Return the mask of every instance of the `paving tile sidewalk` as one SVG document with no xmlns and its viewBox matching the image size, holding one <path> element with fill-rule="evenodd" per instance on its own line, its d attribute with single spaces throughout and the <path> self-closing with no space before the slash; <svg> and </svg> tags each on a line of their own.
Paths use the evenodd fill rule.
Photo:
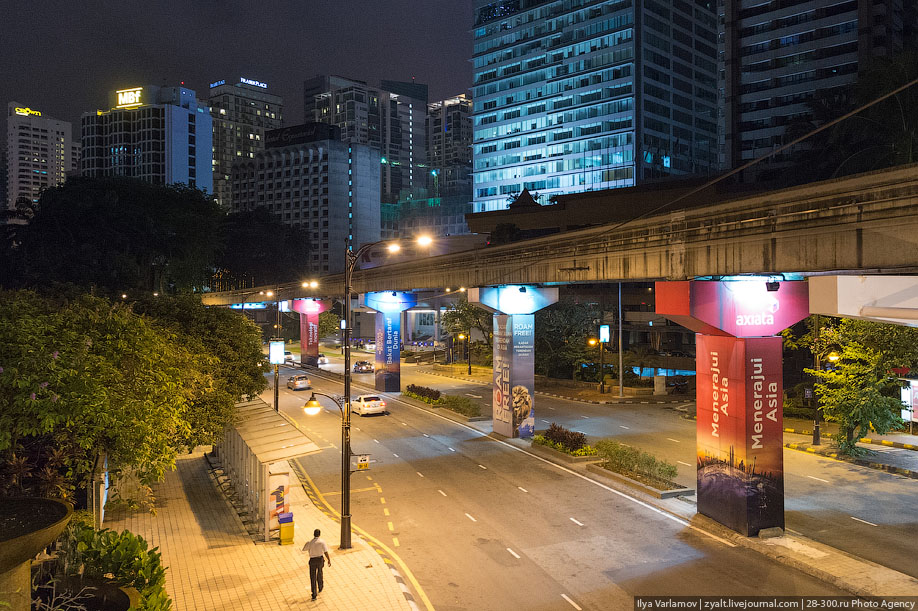
<svg viewBox="0 0 918 611">
<path fill-rule="evenodd" d="M 167 474 L 164 482 L 153 487 L 158 509 L 155 516 L 145 511 L 115 510 L 106 515 L 105 526 L 114 530 L 126 529 L 145 538 L 151 545 L 159 547 L 167 569 L 167 587 L 176 611 L 230 611 L 296 609 L 347 609 L 412 610 L 390 567 L 358 535 L 352 535 L 352 550 L 338 550 L 340 526 L 312 504 L 297 482 L 291 484 L 291 505 L 296 525 L 295 543 L 288 546 L 254 541 L 230 503 L 218 488 L 202 451 L 178 457 L 176 471 Z M 325 588 L 316 602 L 311 601 L 307 558 L 301 550 L 315 528 L 320 528 L 331 549 L 332 566 L 325 568 Z"/>
</svg>

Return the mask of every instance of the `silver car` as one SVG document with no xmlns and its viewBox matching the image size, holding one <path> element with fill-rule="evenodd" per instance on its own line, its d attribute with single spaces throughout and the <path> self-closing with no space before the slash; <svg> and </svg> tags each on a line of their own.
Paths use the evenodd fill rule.
<svg viewBox="0 0 918 611">
<path fill-rule="evenodd" d="M 308 376 L 300 374 L 289 377 L 287 381 L 287 388 L 293 390 L 311 389 L 311 382 Z"/>
</svg>

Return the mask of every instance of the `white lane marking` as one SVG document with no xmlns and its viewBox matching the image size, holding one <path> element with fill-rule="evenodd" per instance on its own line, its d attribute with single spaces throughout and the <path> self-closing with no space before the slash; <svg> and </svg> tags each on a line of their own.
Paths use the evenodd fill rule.
<svg viewBox="0 0 918 611">
<path fill-rule="evenodd" d="M 360 431 L 362 430 L 358 427 L 353 427 L 356 429 L 354 430 Z"/>
<path fill-rule="evenodd" d="M 524 488 L 518 486 L 518 489 L 525 493 L 529 493 L 527 492 L 529 491 Z"/>
<path fill-rule="evenodd" d="M 549 423 L 550 425 L 550 421 L 542 419 L 540 421 L 545 423 Z"/>
<path fill-rule="evenodd" d="M 472 521 L 474 522 L 478 522 L 477 521 L 474 517 L 467 513 L 464 514 Z"/>
<path fill-rule="evenodd" d="M 579 417 L 583 419 L 589 419 L 589 417 L 588 416 L 580 415 Z"/>
<path fill-rule="evenodd" d="M 399 457 L 398 454 L 394 453 L 393 452 L 393 456 L 397 458 Z"/>
<path fill-rule="evenodd" d="M 452 452 L 455 452 L 454 448 L 450 447 L 447 448 Z"/>
<path fill-rule="evenodd" d="M 424 437 L 428 437 L 429 439 L 429 435 L 427 434 L 423 434 Z"/>
<path fill-rule="evenodd" d="M 583 480 L 589 483 L 658 515 L 696 532 L 701 535 L 732 548 L 737 547 L 737 544 L 705 531 L 682 518 L 667 512 L 580 473 L 534 454 L 524 449 L 496 438 L 467 424 L 460 423 L 446 417 L 407 403 L 400 402 L 405 406 L 439 419 L 446 423 L 461 427 L 479 436 L 484 437 L 509 449 L 526 455 L 535 460 L 542 462 L 546 465 Z"/>
<path fill-rule="evenodd" d="M 400 423 L 404 426 L 408 426 L 407 425 L 405 422 L 402 422 Z"/>
<path fill-rule="evenodd" d="M 575 519 L 576 518 L 571 517 L 570 520 L 579 526 L 584 526 L 584 524 Z"/>
<path fill-rule="evenodd" d="M 438 491 L 442 496 L 446 497 L 448 495 L 443 491 L 438 489 Z"/>
<path fill-rule="evenodd" d="M 547 406 L 549 410 L 555 411 L 556 408 L 548 406 Z"/>
<path fill-rule="evenodd" d="M 671 438 L 665 438 L 668 440 L 672 441 L 676 443 L 681 443 L 681 441 Z"/>
<path fill-rule="evenodd" d="M 824 479 L 808 475 L 807 477 L 824 483 L 829 483 L 829 481 Z"/>
<path fill-rule="evenodd" d="M 516 553 L 510 548 L 506 548 L 509 553 L 517 559 L 520 559 L 520 556 Z"/>
<path fill-rule="evenodd" d="M 692 465 L 686 462 L 681 461 L 677 461 L 677 463 L 682 464 L 682 465 L 691 467 Z"/>
<path fill-rule="evenodd" d="M 561 596 L 563 598 L 569 603 L 578 611 L 582 611 L 582 608 L 578 605 L 566 595 L 562 593 Z"/>
<path fill-rule="evenodd" d="M 487 467 L 483 465 L 479 464 L 478 466 L 482 469 L 487 470 Z"/>
<path fill-rule="evenodd" d="M 469 393 L 465 393 L 467 396 L 478 399 L 482 398 L 482 396 Z"/>
<path fill-rule="evenodd" d="M 422 477 L 423 478 L 425 477 L 422 473 L 418 472 L 416 472 L 418 476 Z"/>
<path fill-rule="evenodd" d="M 623 429 L 630 430 L 630 427 L 623 425 L 619 425 L 619 427 Z"/>
<path fill-rule="evenodd" d="M 373 441 L 378 444 L 379 443 L 380 443 L 378 439 L 374 439 Z"/>
<path fill-rule="evenodd" d="M 877 524 L 864 520 L 858 518 L 853 516 L 851 516 L 852 519 L 872 526 L 878 526 Z"/>
</svg>

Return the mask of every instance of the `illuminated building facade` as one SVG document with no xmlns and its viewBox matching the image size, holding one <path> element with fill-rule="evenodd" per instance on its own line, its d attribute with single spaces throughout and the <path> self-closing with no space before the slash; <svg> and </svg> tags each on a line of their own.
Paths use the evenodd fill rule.
<svg viewBox="0 0 918 611">
<path fill-rule="evenodd" d="M 377 88 L 366 83 L 337 76 L 317 76 L 304 82 L 304 120 L 331 124 L 340 128 L 342 140 L 349 143 L 366 145 L 379 151 L 381 182 L 381 201 L 396 202 L 401 198 L 414 197 L 418 190 L 427 186 L 427 137 L 426 132 L 427 86 L 422 84 L 383 80 Z"/>
<path fill-rule="evenodd" d="M 265 131 L 283 127 L 283 98 L 267 92 L 267 84 L 243 76 L 236 79 L 220 80 L 210 84 L 209 103 L 213 126 L 213 190 L 216 200 L 227 210 L 232 209 L 231 194 L 231 169 L 235 162 L 254 158 L 255 154 L 265 149 Z"/>
<path fill-rule="evenodd" d="M 6 196 L 7 208 L 13 211 L 18 203 L 33 204 L 38 202 L 41 191 L 64 183 L 68 174 L 73 171 L 74 157 L 79 149 L 74 147 L 71 124 L 48 116 L 41 111 L 18 102 L 10 102 L 8 106 L 6 158 L 7 164 L 6 180 L 7 186 Z"/>
<path fill-rule="evenodd" d="M 506 209 L 510 197 L 528 188 L 543 205 L 553 195 L 628 186 L 670 175 L 709 173 L 717 168 L 717 22 L 714 1 L 606 0 L 476 0 L 474 34 L 474 211 Z"/>
<path fill-rule="evenodd" d="M 472 101 L 467 95 L 463 94 L 445 100 L 429 103 L 427 108 L 428 163 L 430 170 L 430 191 L 433 196 L 466 196 L 471 202 L 472 176 Z"/>
<path fill-rule="evenodd" d="M 206 105 L 196 99 L 194 91 L 184 87 L 142 86 L 111 92 L 110 109 L 82 114 L 82 146 L 81 173 L 86 176 L 127 176 L 162 185 L 185 184 L 212 193 L 212 177 L 213 152 L 212 141 L 212 121 Z"/>
<path fill-rule="evenodd" d="M 380 240 L 380 179 L 378 150 L 367 146 L 342 142 L 337 127 L 313 123 L 266 132 L 266 150 L 234 164 L 231 172 L 233 211 L 246 211 L 264 207 L 284 223 L 306 231 L 310 240 L 302 247 L 309 249 L 309 267 L 306 271 L 313 273 L 338 273 L 344 270 L 344 246 L 349 243 L 355 250 L 362 244 Z"/>
</svg>

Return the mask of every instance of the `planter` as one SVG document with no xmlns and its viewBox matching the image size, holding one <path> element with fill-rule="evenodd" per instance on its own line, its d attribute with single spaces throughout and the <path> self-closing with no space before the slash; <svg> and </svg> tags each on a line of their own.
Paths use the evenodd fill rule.
<svg viewBox="0 0 918 611">
<path fill-rule="evenodd" d="M 72 508 L 68 503 L 55 499 L 33 498 L 11 498 L 0 501 L 0 603 L 6 603 L 12 611 L 28 611 L 30 607 L 30 560 L 59 536 L 66 526 L 72 515 Z"/>
<path fill-rule="evenodd" d="M 662 499 L 685 496 L 691 496 L 695 495 L 695 490 L 688 488 L 682 488 L 667 490 L 661 490 L 648 485 L 613 471 L 604 468 L 598 464 L 588 464 L 587 469 L 594 473 L 636 489 L 641 491 L 656 498 Z"/>
<path fill-rule="evenodd" d="M 530 448 L 532 453 L 551 460 L 559 460 L 570 463 L 587 463 L 596 462 L 602 460 L 595 455 L 587 456 L 574 456 L 547 446 L 540 444 L 532 443 Z"/>
<path fill-rule="evenodd" d="M 112 582 L 99 579 L 92 579 L 79 576 L 67 576 L 55 580 L 36 589 L 36 597 L 49 605 L 55 596 L 61 597 L 74 598 L 76 602 L 88 611 L 127 611 L 131 608 L 139 605 L 140 601 L 139 593 L 133 588 L 120 587 Z"/>
</svg>

